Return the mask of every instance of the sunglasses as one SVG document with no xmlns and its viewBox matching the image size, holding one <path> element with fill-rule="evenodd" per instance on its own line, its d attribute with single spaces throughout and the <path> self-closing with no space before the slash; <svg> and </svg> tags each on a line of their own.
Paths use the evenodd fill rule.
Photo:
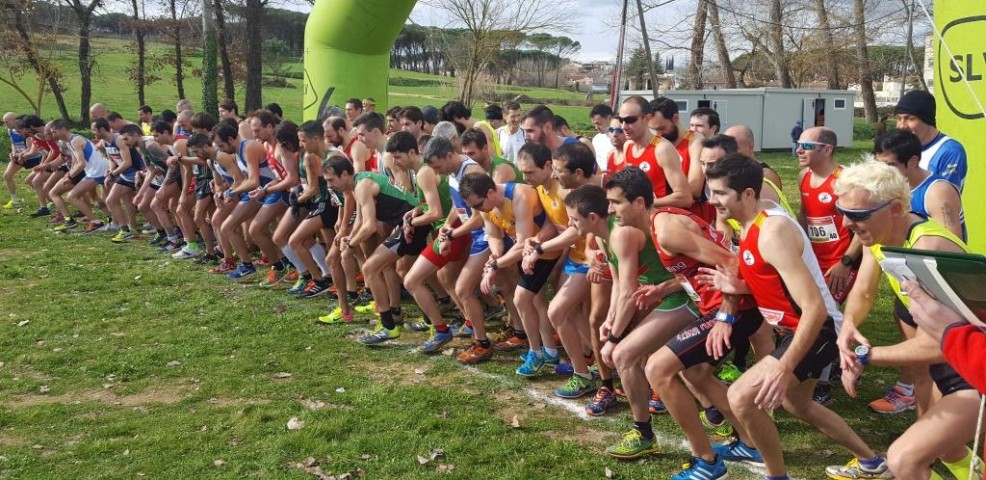
<svg viewBox="0 0 986 480">
<path fill-rule="evenodd" d="M 636 124 L 640 117 L 638 116 L 626 116 L 624 117 L 618 117 L 618 121 L 619 121 L 624 124 Z"/>
<path fill-rule="evenodd" d="M 625 133 L 623 128 L 619 127 L 609 127 L 607 132 L 614 134 L 621 134 Z"/>
<path fill-rule="evenodd" d="M 847 209 L 840 207 L 837 203 L 835 206 L 836 210 L 847 219 L 855 223 L 866 221 L 876 212 L 885 208 L 894 201 L 890 200 L 876 207 L 869 209 Z"/>
<path fill-rule="evenodd" d="M 487 198 L 488 197 L 484 196 L 475 204 L 470 204 L 471 209 L 476 210 L 480 210 Z"/>
<path fill-rule="evenodd" d="M 799 141 L 797 143 L 798 147 L 806 151 L 810 151 L 815 150 L 819 146 L 830 146 L 830 144 L 816 142 L 808 141 Z"/>
</svg>

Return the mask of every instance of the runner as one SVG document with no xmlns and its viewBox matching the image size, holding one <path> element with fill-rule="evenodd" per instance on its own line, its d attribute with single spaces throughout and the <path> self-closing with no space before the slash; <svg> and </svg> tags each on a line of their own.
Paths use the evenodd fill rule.
<svg viewBox="0 0 986 480">
<path fill-rule="evenodd" d="M 134 232 L 137 228 L 136 209 L 133 200 L 137 190 L 137 175 L 139 171 L 144 170 L 144 161 L 138 149 L 143 143 L 143 131 L 140 126 L 129 124 L 121 128 L 119 134 L 103 140 L 110 162 L 105 186 L 109 191 L 106 202 L 120 228 L 117 234 L 111 240 L 116 243 L 124 243 L 134 238 Z M 98 120 L 95 124 L 106 121 Z M 107 129 L 102 132 L 109 133 Z"/>
<path fill-rule="evenodd" d="M 17 137 L 8 130 L 12 144 L 12 150 L 11 161 L 7 166 L 4 173 L 4 180 L 11 198 L 4 206 L 5 209 L 12 209 L 21 206 L 21 200 L 16 194 L 16 183 L 14 178 L 17 172 L 23 169 L 32 169 L 42 163 L 47 152 L 42 148 L 48 144 L 43 140 L 44 121 L 33 115 L 26 115 L 21 117 L 15 117 L 17 123 L 14 127 Z M 19 147 L 22 142 L 25 148 Z M 13 152 L 20 150 L 17 154 Z"/>
<path fill-rule="evenodd" d="M 401 130 L 410 133 L 416 140 L 420 141 L 421 137 L 425 135 L 424 128 L 424 119 L 420 107 L 412 106 L 403 109 L 400 113 Z"/>
<path fill-rule="evenodd" d="M 216 234 L 207 218 L 215 209 L 214 192 L 212 188 L 213 173 L 209 163 L 211 159 L 215 158 L 214 150 L 210 149 L 209 157 L 200 156 L 201 148 L 191 148 L 190 142 L 186 141 L 187 156 L 178 156 L 182 165 L 191 166 L 192 173 L 195 183 L 195 203 L 193 213 L 193 222 L 203 240 L 205 254 L 201 255 L 201 251 L 198 247 L 197 242 L 189 242 L 178 252 L 171 256 L 176 259 L 184 259 L 202 256 L 198 259 L 199 264 L 217 263 L 218 259 L 216 248 Z M 217 122 L 212 116 L 206 113 L 199 113 L 192 116 L 190 123 L 191 133 L 209 135 Z"/>
<path fill-rule="evenodd" d="M 915 323 L 908 311 L 909 301 L 892 273 L 884 270 L 882 246 L 964 253 L 970 251 L 962 240 L 934 221 L 910 211 L 910 186 L 898 169 L 878 162 L 867 162 L 846 168 L 835 184 L 835 192 L 839 198 L 837 207 L 865 247 L 858 280 L 847 301 L 845 320 L 838 341 L 843 370 L 842 380 L 848 394 L 856 397 L 855 383 L 867 365 L 910 366 L 923 371 L 915 376 L 915 387 L 918 400 L 918 420 L 893 442 L 888 453 L 888 465 L 896 478 L 928 478 L 931 473 L 930 465 L 939 457 L 957 478 L 969 478 L 970 462 L 974 456 L 965 446 L 975 437 L 977 426 L 975 420 L 979 409 L 979 394 L 942 360 L 940 345 Z M 856 329 L 871 313 L 880 282 L 882 270 L 896 295 L 894 313 L 904 333 L 904 342 L 889 346 L 874 346 Z M 858 478 L 859 465 L 852 462 L 844 467 L 829 467 L 826 472 L 832 479 Z M 852 350 L 857 343 L 870 347 L 869 356 L 862 360 Z M 932 401 L 932 387 L 928 379 L 933 380 L 942 398 Z"/>
<path fill-rule="evenodd" d="M 499 142 L 502 150 L 502 156 L 512 163 L 515 162 L 520 148 L 525 142 L 524 133 L 520 126 L 521 117 L 522 117 L 520 104 L 514 101 L 509 101 L 504 104 L 505 112 L 504 116 L 505 120 L 504 125 L 497 129 L 496 134 L 499 138 Z"/>
<path fill-rule="evenodd" d="M 828 290 L 807 236 L 794 219 L 774 204 L 759 202 L 759 193 L 763 184 L 763 168 L 754 159 L 733 153 L 707 169 L 706 174 L 712 193 L 711 203 L 725 216 L 741 222 L 739 274 L 722 269 L 701 269 L 700 282 L 706 283 L 727 294 L 752 294 L 764 318 L 780 336 L 777 346 L 771 354 L 748 369 L 729 389 L 728 399 L 740 428 L 745 430 L 756 451 L 748 445 L 744 448 L 723 447 L 719 452 L 726 461 L 763 462 L 769 479 L 788 480 L 778 430 L 767 412 L 782 406 L 793 415 L 809 423 L 832 440 L 848 448 L 855 456 L 857 478 L 891 478 L 886 461 L 875 453 L 846 423 L 842 417 L 812 400 L 815 383 L 824 368 L 831 364 L 838 352 L 835 342 L 837 329 L 842 317 Z M 801 242 L 792 242 L 791 238 L 800 238 Z"/>
<path fill-rule="evenodd" d="M 296 173 L 290 180 L 286 165 L 296 166 L 298 161 L 295 155 L 290 155 L 282 165 L 278 148 L 274 136 L 278 123 L 277 116 L 266 110 L 254 112 L 250 121 L 255 140 L 263 144 L 266 154 L 266 162 L 273 174 L 273 179 L 268 183 L 257 188 L 250 195 L 258 198 L 262 197 L 260 209 L 249 223 L 248 234 L 252 242 L 260 247 L 263 254 L 271 263 L 270 268 L 278 272 L 282 276 L 287 274 L 290 264 L 280 248 L 273 240 L 272 229 L 288 209 L 288 196 L 290 189 L 298 184 L 298 177 Z M 324 259 L 325 253 L 323 248 L 319 256 Z M 321 131 L 317 142 L 322 143 Z M 321 165 L 318 165 L 316 171 L 320 170 Z"/>
<path fill-rule="evenodd" d="M 27 143 L 25 137 L 18 132 L 18 116 L 13 112 L 6 112 L 3 117 L 3 121 L 7 130 L 7 133 L 11 143 L 10 160 L 4 172 L 4 180 L 10 196 L 10 200 L 4 204 L 3 208 L 8 210 L 20 207 L 21 203 L 21 199 L 16 194 L 16 183 L 14 179 L 16 172 L 25 167 L 20 162 L 20 154 L 27 150 Z"/>
<path fill-rule="evenodd" d="M 108 160 L 94 146 L 90 141 L 79 135 L 71 133 L 68 122 L 61 120 L 55 120 L 51 126 L 53 135 L 58 140 L 71 143 L 74 164 L 64 181 L 74 185 L 68 193 L 68 201 L 78 208 L 88 222 L 85 233 L 91 233 L 103 226 L 103 222 L 94 217 L 91 205 L 88 201 L 88 195 L 100 185 L 109 166 Z M 65 222 L 55 227 L 55 231 L 65 231 L 78 226 L 73 218 L 66 216 Z M 83 176 L 75 182 L 71 181 L 81 175 Z"/>
<path fill-rule="evenodd" d="M 680 156 L 671 142 L 650 132 L 648 125 L 655 116 L 650 103 L 640 96 L 632 96 L 623 101 L 619 109 L 621 123 L 628 140 L 623 148 L 626 159 L 626 165 L 639 167 L 648 177 L 653 187 L 656 207 L 671 206 L 687 209 L 691 207 L 693 202 L 689 189 L 687 178 L 683 172 Z"/>
<path fill-rule="evenodd" d="M 733 137 L 737 142 L 739 153 L 747 156 L 756 159 L 754 134 L 751 128 L 744 124 L 736 124 L 726 129 L 723 134 Z M 780 204 L 793 213 L 793 210 L 785 206 L 786 200 L 782 192 L 782 184 L 781 179 L 777 172 L 764 162 L 760 162 L 764 169 L 765 184 L 769 184 L 776 196 L 784 201 Z M 770 191 L 765 190 L 761 193 L 767 196 L 771 195 Z"/>
</svg>

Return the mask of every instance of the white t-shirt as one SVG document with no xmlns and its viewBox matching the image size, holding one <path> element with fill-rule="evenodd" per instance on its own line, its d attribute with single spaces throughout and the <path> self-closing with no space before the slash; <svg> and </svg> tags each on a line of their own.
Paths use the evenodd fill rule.
<svg viewBox="0 0 986 480">
<path fill-rule="evenodd" d="M 596 161 L 599 168 L 599 172 L 605 172 L 607 167 L 608 156 L 614 149 L 611 141 L 608 135 L 604 133 L 599 133 L 592 138 L 592 143 L 596 158 Z"/>
<path fill-rule="evenodd" d="M 496 130 L 504 158 L 515 164 L 517 155 L 520 149 L 525 143 L 524 133 L 522 129 L 518 128 L 516 132 L 511 134 L 507 125 L 500 127 Z"/>
</svg>

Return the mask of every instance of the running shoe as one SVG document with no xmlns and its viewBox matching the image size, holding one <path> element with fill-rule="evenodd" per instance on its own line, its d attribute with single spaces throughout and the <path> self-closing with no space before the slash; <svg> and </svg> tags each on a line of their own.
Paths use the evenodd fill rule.
<svg viewBox="0 0 986 480">
<path fill-rule="evenodd" d="M 507 312 L 506 306 L 501 303 L 492 307 L 488 305 L 484 307 L 484 316 L 485 320 L 492 320 L 492 319 L 504 316 Z"/>
<path fill-rule="evenodd" d="M 554 371 L 555 375 L 566 376 L 570 376 L 574 374 L 574 368 L 571 361 L 564 361 L 555 366 Z"/>
<path fill-rule="evenodd" d="M 405 325 L 405 328 L 410 331 L 417 332 L 422 332 L 431 330 L 431 325 L 422 321 L 415 321 L 417 322 L 412 322 Z"/>
<path fill-rule="evenodd" d="M 233 271 L 237 268 L 234 262 L 230 260 L 231 261 L 223 261 L 218 265 L 210 270 L 211 273 L 218 274 L 227 274 Z"/>
<path fill-rule="evenodd" d="M 298 295 L 304 292 L 305 289 L 309 280 L 302 276 L 300 276 L 294 283 L 286 292 L 291 295 Z"/>
<path fill-rule="evenodd" d="M 712 423 L 707 417 L 705 410 L 699 412 L 700 418 L 705 428 L 712 431 L 714 435 L 721 437 L 730 437 L 734 435 L 734 430 L 732 426 L 728 421 L 724 420 L 721 423 L 717 424 Z"/>
<path fill-rule="evenodd" d="M 623 434 L 619 442 L 615 445 L 611 446 L 606 449 L 606 454 L 614 458 L 628 460 L 637 459 L 644 456 L 659 452 L 654 439 L 645 439 L 638 430 L 633 429 Z"/>
<path fill-rule="evenodd" d="M 713 449 L 716 454 L 725 461 L 730 462 L 746 463 L 754 466 L 763 467 L 764 463 L 761 455 L 757 450 L 750 447 L 738 439 L 727 444 L 713 445 Z"/>
<path fill-rule="evenodd" d="M 293 267 L 289 267 L 289 270 L 285 276 L 284 275 L 283 281 L 290 283 L 297 281 L 300 275 L 297 269 Z"/>
<path fill-rule="evenodd" d="M 648 402 L 648 407 L 651 414 L 655 415 L 667 413 L 667 409 L 665 405 L 661 400 L 657 392 L 652 389 L 650 391 L 650 398 Z"/>
<path fill-rule="evenodd" d="M 19 207 L 22 205 L 22 201 L 19 199 L 11 199 L 6 203 L 4 204 L 2 208 L 7 210 L 11 210 Z"/>
<path fill-rule="evenodd" d="M 78 220 L 82 218 L 86 215 L 82 212 L 80 211 L 76 211 L 72 213 L 71 217 Z"/>
<path fill-rule="evenodd" d="M 141 233 L 147 235 L 156 234 L 157 230 L 154 226 L 148 223 L 146 223 L 142 226 Z"/>
<path fill-rule="evenodd" d="M 161 233 L 157 233 L 153 238 L 148 241 L 151 246 L 159 246 L 165 244 L 168 240 L 166 234 Z"/>
<path fill-rule="evenodd" d="M 541 352 L 544 359 L 544 363 L 551 366 L 555 367 L 560 364 L 561 356 L 561 352 L 554 355 L 549 355 L 543 346 Z"/>
<path fill-rule="evenodd" d="M 967 453 L 964 458 L 952 463 L 943 461 L 944 466 L 951 472 L 956 479 L 961 480 L 965 480 L 969 478 L 981 479 L 984 477 L 983 472 L 983 461 L 967 447 Z"/>
<path fill-rule="evenodd" d="M 523 339 L 513 334 L 509 339 L 494 344 L 494 351 L 499 352 L 510 352 L 528 349 L 528 339 Z"/>
<path fill-rule="evenodd" d="M 90 222 L 87 226 L 83 233 L 87 235 L 100 231 L 104 230 L 105 226 L 104 222 L 95 221 L 97 222 Z"/>
<path fill-rule="evenodd" d="M 831 394 L 832 386 L 828 384 L 817 383 L 813 392 L 813 400 L 820 405 L 825 406 L 832 404 L 834 400 Z"/>
<path fill-rule="evenodd" d="M 120 229 L 114 237 L 111 238 L 111 241 L 115 243 L 125 243 L 133 238 L 135 236 L 131 230 L 126 230 Z"/>
<path fill-rule="evenodd" d="M 198 257 L 201 253 L 196 243 L 190 243 L 181 248 L 179 251 L 172 254 L 172 258 L 177 260 L 181 260 L 190 259 Z"/>
<path fill-rule="evenodd" d="M 43 217 L 48 216 L 50 215 L 50 211 L 48 208 L 44 207 L 40 207 L 37 211 L 31 214 L 30 213 L 30 218 L 39 218 Z"/>
<path fill-rule="evenodd" d="M 716 375 L 721 381 L 727 385 L 730 385 L 739 379 L 743 372 L 731 362 L 724 362 L 716 369 Z"/>
<path fill-rule="evenodd" d="M 220 262 L 220 258 L 216 255 L 211 255 L 205 254 L 193 261 L 200 265 L 209 265 L 211 264 L 216 265 Z"/>
<path fill-rule="evenodd" d="M 432 329 L 431 337 L 416 350 L 420 353 L 434 353 L 440 350 L 445 345 L 452 341 L 453 337 L 451 331 L 442 332 Z"/>
<path fill-rule="evenodd" d="M 470 321 L 458 326 L 456 333 L 455 331 L 455 336 L 458 338 L 472 338 L 474 334 L 474 329 Z"/>
<path fill-rule="evenodd" d="M 111 232 L 109 233 L 120 231 L 121 227 L 111 221 L 111 222 L 106 224 L 105 227 L 100 230 L 100 231 Z"/>
<path fill-rule="evenodd" d="M 483 347 L 479 340 L 474 340 L 471 346 L 460 354 L 458 357 L 458 361 L 463 364 L 474 365 L 491 359 L 494 353 L 492 347 Z"/>
<path fill-rule="evenodd" d="M 320 316 L 316 319 L 319 323 L 328 324 L 347 323 L 352 323 L 354 319 L 352 311 L 345 314 L 339 306 L 335 306 L 328 315 Z"/>
<path fill-rule="evenodd" d="M 374 301 L 370 288 L 367 287 L 362 289 L 359 293 L 358 304 L 365 305 L 370 303 Z"/>
<path fill-rule="evenodd" d="M 57 212 L 49 219 L 49 224 L 53 225 L 57 225 L 63 223 L 65 220 L 65 218 L 61 213 Z"/>
<path fill-rule="evenodd" d="M 374 301 L 370 300 L 370 301 L 366 303 L 358 302 L 353 307 L 356 313 L 363 314 L 372 314 L 376 312 L 376 307 Z M 397 321 L 395 317 L 395 322 Z"/>
<path fill-rule="evenodd" d="M 869 403 L 869 407 L 875 412 L 885 414 L 893 414 L 916 409 L 916 401 L 914 395 L 908 396 L 903 394 L 895 384 L 887 392 L 884 397 L 873 401 Z"/>
<path fill-rule="evenodd" d="M 228 274 L 227 277 L 232 280 L 241 280 L 255 275 L 257 271 L 256 266 L 252 265 L 248 265 L 241 263 L 236 269 Z"/>
<path fill-rule="evenodd" d="M 304 291 L 300 295 L 299 293 L 299 298 L 312 298 L 326 293 L 330 282 L 326 279 L 324 279 L 320 281 L 313 281 L 309 282 Z"/>
<path fill-rule="evenodd" d="M 562 398 L 571 399 L 579 398 L 590 393 L 597 390 L 597 385 L 595 381 L 573 374 L 563 386 L 555 389 L 555 395 Z"/>
<path fill-rule="evenodd" d="M 260 282 L 259 286 L 263 288 L 271 288 L 286 278 L 290 269 L 289 267 L 285 267 L 278 269 L 272 266 L 268 270 L 268 272 L 264 281 Z"/>
<path fill-rule="evenodd" d="M 586 405 L 585 410 L 586 413 L 591 416 L 600 416 L 617 406 L 617 399 L 615 393 L 607 387 L 603 386 L 597 390 L 593 399 Z"/>
<path fill-rule="evenodd" d="M 830 466 L 826 468 L 826 473 L 830 478 L 840 480 L 877 479 L 891 479 L 895 477 L 890 471 L 886 462 L 883 458 L 879 457 L 881 461 L 879 465 L 875 468 L 867 468 L 861 464 L 857 458 L 853 458 L 845 466 Z"/>
<path fill-rule="evenodd" d="M 689 461 L 683 465 L 684 470 L 671 477 L 671 480 L 722 480 L 728 478 L 727 469 L 725 464 L 721 457 L 717 456 L 714 462 L 708 462 L 699 457 L 691 457 Z"/>
<path fill-rule="evenodd" d="M 524 357 L 524 363 L 516 369 L 515 373 L 520 376 L 531 377 L 535 376 L 542 367 L 544 366 L 545 362 L 544 358 L 536 352 L 528 350 Z"/>
<path fill-rule="evenodd" d="M 262 254 L 260 258 L 256 263 L 258 266 L 265 267 L 271 265 L 272 262 L 270 260 L 267 256 Z"/>
<path fill-rule="evenodd" d="M 170 240 L 164 244 L 157 249 L 161 253 L 171 253 L 181 249 L 182 245 L 177 241 L 170 241 Z"/>
<path fill-rule="evenodd" d="M 59 232 L 64 232 L 71 229 L 76 228 L 79 224 L 73 219 L 70 218 L 61 224 L 54 227 L 54 231 Z"/>
<path fill-rule="evenodd" d="M 386 329 L 381 325 L 371 334 L 365 335 L 358 340 L 361 344 L 370 346 L 379 344 L 399 338 L 400 334 L 400 327 L 396 326 L 392 329 Z"/>
</svg>

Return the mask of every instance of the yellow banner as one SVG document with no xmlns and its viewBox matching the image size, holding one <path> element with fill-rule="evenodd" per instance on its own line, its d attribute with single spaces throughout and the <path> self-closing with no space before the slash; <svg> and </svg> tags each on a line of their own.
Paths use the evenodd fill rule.
<svg viewBox="0 0 986 480">
<path fill-rule="evenodd" d="M 983 106 L 986 102 L 986 43 L 980 35 L 986 30 L 986 0 L 938 0 L 934 6 L 934 19 L 937 32 L 934 43 L 934 94 L 936 99 L 938 128 L 964 145 L 968 160 L 968 171 L 962 200 L 964 205 L 969 233 L 969 244 L 975 252 L 986 252 L 986 169 L 978 164 L 986 153 L 986 119 L 983 112 Z"/>
</svg>

